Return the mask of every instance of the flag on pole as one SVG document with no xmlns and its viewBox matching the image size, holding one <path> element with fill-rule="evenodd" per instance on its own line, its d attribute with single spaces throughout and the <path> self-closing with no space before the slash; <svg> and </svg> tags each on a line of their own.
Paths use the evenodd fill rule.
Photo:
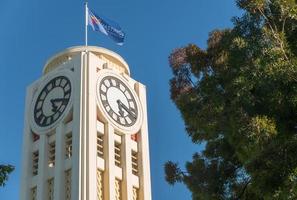
<svg viewBox="0 0 297 200">
<path fill-rule="evenodd" d="M 88 25 L 90 25 L 94 31 L 99 31 L 104 34 L 108 36 L 113 40 L 119 45 L 123 45 L 124 41 L 125 34 L 117 23 L 110 20 L 101 16 L 102 17 L 100 17 L 92 12 L 89 8 L 88 11 Z"/>
</svg>

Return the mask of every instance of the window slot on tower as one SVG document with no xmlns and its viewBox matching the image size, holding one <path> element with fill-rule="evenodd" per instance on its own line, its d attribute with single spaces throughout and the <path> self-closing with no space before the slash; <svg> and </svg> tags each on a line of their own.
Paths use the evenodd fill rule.
<svg viewBox="0 0 297 200">
<path fill-rule="evenodd" d="M 137 152 L 132 150 L 131 154 L 132 162 L 132 174 L 133 174 L 137 176 L 138 174 L 138 154 Z"/>
<path fill-rule="evenodd" d="M 65 157 L 66 159 L 71 158 L 72 154 L 72 134 L 71 132 L 65 135 Z"/>
<path fill-rule="evenodd" d="M 103 135 L 98 132 L 97 133 L 97 156 L 103 158 L 104 153 L 103 144 Z"/>
<path fill-rule="evenodd" d="M 103 200 L 103 172 L 101 170 L 97 169 L 97 200 Z"/>
<path fill-rule="evenodd" d="M 122 190 L 121 185 L 121 181 L 117 179 L 115 181 L 115 195 L 116 199 L 115 197 L 116 200 L 121 200 L 122 199 L 121 194 Z"/>
<path fill-rule="evenodd" d="M 121 144 L 115 141 L 114 145 L 116 146 L 114 146 L 115 152 L 115 165 L 119 167 L 121 167 Z"/>
<path fill-rule="evenodd" d="M 50 167 L 54 167 L 55 165 L 55 141 L 54 141 L 50 143 L 49 142 L 48 155 L 48 166 Z"/>
<path fill-rule="evenodd" d="M 132 191 L 133 195 L 133 200 L 138 200 L 139 198 L 139 192 L 138 188 L 134 187 L 133 188 L 133 193 Z"/>
<path fill-rule="evenodd" d="M 70 169 L 66 171 L 65 172 L 65 200 L 71 200 L 71 181 L 72 183 L 71 178 L 71 169 Z"/>
<path fill-rule="evenodd" d="M 31 192 L 30 197 L 31 195 L 31 200 L 37 200 L 37 187 L 36 186 L 30 189 L 32 190 L 29 192 Z"/>
<path fill-rule="evenodd" d="M 138 133 L 134 134 L 131 135 L 131 140 L 135 141 L 136 143 L 138 140 Z"/>
<path fill-rule="evenodd" d="M 38 165 L 39 155 L 38 151 L 34 151 L 36 152 L 33 152 L 32 159 L 32 172 L 33 176 L 37 175 L 38 173 Z"/>
<path fill-rule="evenodd" d="M 32 134 L 32 138 L 33 142 L 35 142 L 39 140 L 40 136 L 37 134 L 33 132 L 31 132 Z"/>
<path fill-rule="evenodd" d="M 73 111 L 71 108 L 71 110 L 67 116 L 64 121 L 65 124 L 67 124 L 71 122 L 72 122 L 73 118 Z"/>
<path fill-rule="evenodd" d="M 52 178 L 48 180 L 48 200 L 53 200 L 54 198 L 54 178 Z"/>
</svg>

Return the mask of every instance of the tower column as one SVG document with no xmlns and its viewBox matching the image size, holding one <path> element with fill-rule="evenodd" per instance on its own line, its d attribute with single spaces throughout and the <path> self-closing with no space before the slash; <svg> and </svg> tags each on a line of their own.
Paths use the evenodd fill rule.
<svg viewBox="0 0 297 200">
<path fill-rule="evenodd" d="M 147 117 L 147 109 L 146 104 L 147 106 L 146 97 L 146 90 L 145 86 L 137 82 L 136 86 L 136 90 L 138 93 L 140 100 L 141 101 L 144 115 L 143 116 L 143 123 L 140 130 L 139 147 L 139 148 L 142 152 L 140 154 L 140 162 L 139 160 L 140 166 L 139 172 L 140 176 L 140 184 L 141 186 L 139 191 L 139 195 L 141 200 L 151 200 L 151 185 L 150 174 L 150 170 L 149 165 L 150 167 L 149 154 L 148 132 Z"/>
<path fill-rule="evenodd" d="M 47 135 L 42 135 L 41 137 L 40 135 L 39 146 L 39 154 L 38 166 L 38 170 L 37 189 L 37 199 L 45 199 L 48 197 L 46 197 L 48 192 L 47 190 L 48 172 L 47 174 L 48 166 L 48 139 Z"/>
<path fill-rule="evenodd" d="M 20 195 L 19 199 L 22 200 L 26 200 L 30 198 L 30 194 L 32 185 L 32 148 L 33 144 L 32 139 L 32 135 L 29 121 L 27 116 L 29 116 L 30 112 L 29 106 L 26 106 L 24 117 L 25 119 L 24 133 L 23 137 L 22 158 L 22 170 L 20 186 L 21 185 Z M 27 90 L 26 100 L 25 103 L 26 105 L 30 104 L 31 101 L 32 103 L 33 91 L 34 87 L 28 87 Z"/>
<path fill-rule="evenodd" d="M 64 124 L 60 124 L 56 129 L 55 141 L 56 143 L 55 167 L 54 176 L 54 199 L 57 200 L 64 200 L 65 198 L 65 183 L 64 178 L 65 178 L 64 174 L 65 170 L 65 139 L 64 128 Z"/>
<path fill-rule="evenodd" d="M 108 123 L 106 124 L 105 125 L 105 131 L 106 129 L 104 136 L 104 146 L 105 156 L 104 158 L 105 162 L 104 181 L 104 199 L 113 199 L 115 200 L 115 168 L 115 162 L 114 143 L 114 128 Z"/>
<path fill-rule="evenodd" d="M 72 131 L 72 147 L 73 155 L 71 161 L 72 180 L 72 184 L 71 188 L 72 188 L 71 196 L 74 197 L 73 200 L 83 200 L 83 193 L 81 189 L 83 186 L 84 181 L 83 176 L 83 171 L 84 167 L 83 162 L 83 149 L 84 145 L 83 143 L 84 139 L 84 135 L 82 133 L 82 124 L 81 117 L 83 105 L 83 98 L 82 94 L 83 82 L 82 84 L 83 74 L 84 74 L 82 69 L 84 52 L 81 52 L 77 55 L 72 57 L 72 65 L 74 68 L 74 76 L 76 81 L 73 82 L 73 108 Z"/>
<path fill-rule="evenodd" d="M 123 150 L 124 158 L 125 158 L 123 162 L 123 199 L 133 199 L 133 192 L 132 194 L 133 189 L 132 182 L 132 162 L 131 151 L 132 153 L 131 144 L 131 135 L 124 135 L 123 138 L 123 142 L 124 152 Z"/>
<path fill-rule="evenodd" d="M 87 52 L 85 55 L 86 60 L 83 67 L 85 68 L 86 74 L 85 88 L 86 94 L 86 108 L 87 112 L 86 119 L 86 133 L 85 131 L 87 142 L 86 140 L 87 146 L 87 150 L 86 154 L 87 162 L 87 199 L 96 199 L 97 181 L 96 177 L 97 167 L 97 123 L 96 100 L 96 70 L 95 65 L 91 63 L 90 57 L 93 57 L 92 53 Z"/>
</svg>

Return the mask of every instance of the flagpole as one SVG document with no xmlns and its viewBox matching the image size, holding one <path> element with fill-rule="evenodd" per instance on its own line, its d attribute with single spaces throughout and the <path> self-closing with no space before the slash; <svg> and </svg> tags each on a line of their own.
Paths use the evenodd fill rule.
<svg viewBox="0 0 297 200">
<path fill-rule="evenodd" d="M 87 6 L 88 2 L 86 0 L 85 5 L 85 46 L 88 46 L 88 4 Z"/>
</svg>

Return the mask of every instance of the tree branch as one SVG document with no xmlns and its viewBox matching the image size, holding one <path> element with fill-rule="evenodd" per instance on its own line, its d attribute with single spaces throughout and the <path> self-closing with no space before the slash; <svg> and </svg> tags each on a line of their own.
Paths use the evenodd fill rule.
<svg viewBox="0 0 297 200">
<path fill-rule="evenodd" d="M 243 188 L 242 189 L 241 193 L 240 194 L 237 198 L 234 199 L 236 200 L 240 200 L 243 195 L 245 192 L 248 185 L 249 183 L 250 185 L 251 179 L 249 179 L 245 184 Z"/>
<path fill-rule="evenodd" d="M 278 41 L 279 45 L 279 47 L 283 53 L 284 56 L 286 60 L 289 60 L 288 56 L 287 56 L 285 51 L 284 49 L 284 45 L 282 40 L 279 36 L 279 34 L 276 26 L 274 22 L 273 25 L 275 28 L 275 30 L 272 26 L 272 24 L 271 24 L 269 19 L 265 14 L 262 9 L 258 8 L 258 10 L 262 16 L 263 16 L 271 31 L 274 38 Z M 283 25 L 283 29 L 284 31 L 285 22 L 286 24 L 286 20 L 285 18 Z"/>
</svg>

